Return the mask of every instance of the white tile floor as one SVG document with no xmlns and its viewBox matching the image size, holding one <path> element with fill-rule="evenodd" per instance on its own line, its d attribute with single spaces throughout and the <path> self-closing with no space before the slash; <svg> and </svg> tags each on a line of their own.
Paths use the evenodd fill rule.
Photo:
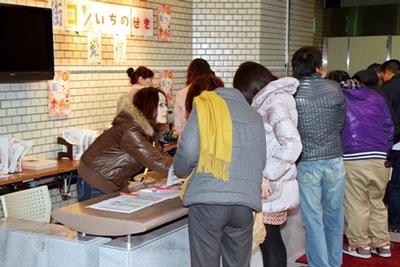
<svg viewBox="0 0 400 267">
<path fill-rule="evenodd" d="M 389 233 L 390 235 L 390 240 L 393 242 L 400 242 L 400 233 L 395 233 L 391 232 Z"/>
</svg>

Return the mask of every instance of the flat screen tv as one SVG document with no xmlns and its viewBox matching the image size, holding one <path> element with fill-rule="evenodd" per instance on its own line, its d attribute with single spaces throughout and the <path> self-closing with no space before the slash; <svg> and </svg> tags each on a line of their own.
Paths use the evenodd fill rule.
<svg viewBox="0 0 400 267">
<path fill-rule="evenodd" d="M 1 38 L 0 45 L 0 83 L 21 82 L 44 80 L 51 80 L 54 76 L 54 63 L 53 40 L 52 17 L 51 9 L 7 4 L 0 4 L 0 34 Z"/>
</svg>

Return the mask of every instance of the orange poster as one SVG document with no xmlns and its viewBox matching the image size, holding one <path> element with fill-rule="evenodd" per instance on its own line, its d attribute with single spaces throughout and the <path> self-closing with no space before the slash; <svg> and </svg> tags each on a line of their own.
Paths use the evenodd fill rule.
<svg viewBox="0 0 400 267">
<path fill-rule="evenodd" d="M 171 40 L 171 6 L 169 5 L 160 5 L 158 8 L 158 40 L 161 41 L 165 41 L 170 42 Z"/>
<path fill-rule="evenodd" d="M 171 105 L 173 101 L 172 87 L 173 89 L 173 72 L 170 70 L 164 70 L 159 73 L 160 82 L 160 89 L 164 91 L 167 97 L 167 100 Z"/>
<path fill-rule="evenodd" d="M 71 113 L 70 102 L 70 95 L 69 74 L 67 71 L 55 71 L 54 79 L 48 82 L 48 98 L 49 116 L 59 116 L 68 115 Z"/>
</svg>

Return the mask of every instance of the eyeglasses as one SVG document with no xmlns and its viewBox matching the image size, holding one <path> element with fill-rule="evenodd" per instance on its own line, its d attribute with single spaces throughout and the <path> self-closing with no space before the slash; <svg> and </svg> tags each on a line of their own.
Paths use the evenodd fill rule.
<svg viewBox="0 0 400 267">
<path fill-rule="evenodd" d="M 168 107 L 167 103 L 160 103 L 159 102 L 158 107 L 163 108 L 167 108 Z"/>
</svg>

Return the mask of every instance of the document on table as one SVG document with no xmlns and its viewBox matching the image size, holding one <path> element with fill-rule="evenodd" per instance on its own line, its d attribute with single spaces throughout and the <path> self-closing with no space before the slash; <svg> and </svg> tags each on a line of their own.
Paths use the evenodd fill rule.
<svg viewBox="0 0 400 267">
<path fill-rule="evenodd" d="M 178 190 L 160 188 L 156 187 L 154 188 L 149 188 L 141 190 L 136 193 L 130 194 L 125 194 L 109 199 L 102 201 L 92 205 L 86 207 L 101 210 L 117 212 L 124 213 L 131 213 L 142 209 L 163 201 L 174 198 L 178 196 L 179 192 Z"/>
</svg>

